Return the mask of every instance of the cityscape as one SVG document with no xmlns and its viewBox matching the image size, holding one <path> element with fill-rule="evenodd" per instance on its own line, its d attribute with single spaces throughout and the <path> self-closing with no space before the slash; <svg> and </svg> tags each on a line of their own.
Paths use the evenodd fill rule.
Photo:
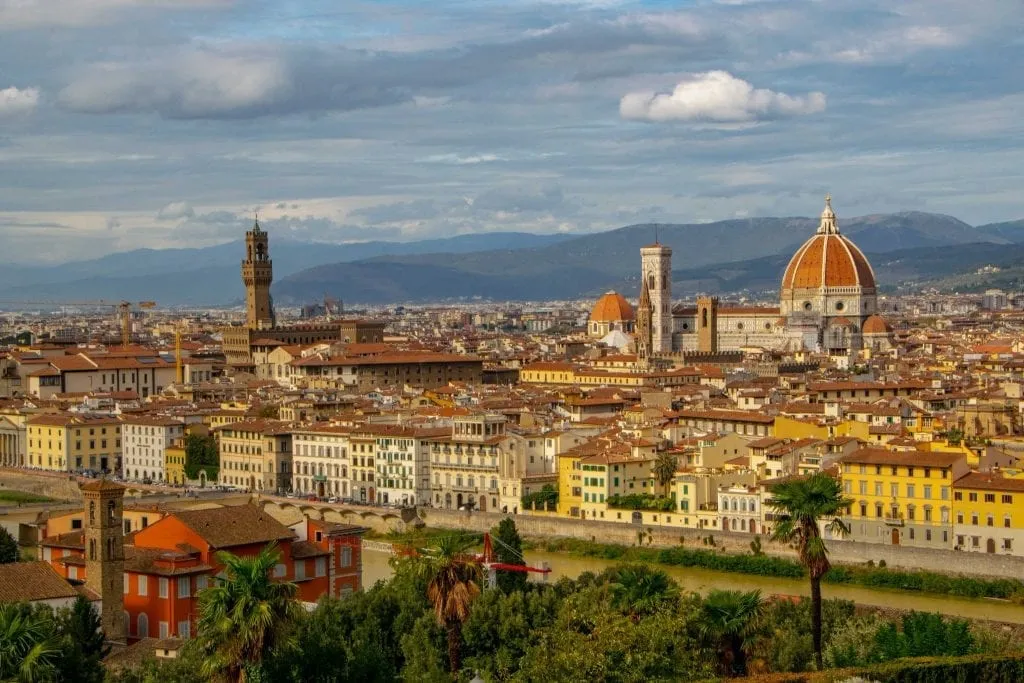
<svg viewBox="0 0 1024 683">
<path fill-rule="evenodd" d="M 0 3 L 0 54 L 17 66 L 0 74 L 0 394 L 0 680 L 132 683 L 411 681 L 1024 681 L 1024 218 L 1017 190 L 1024 132 L 1018 120 L 1021 77 L 980 78 L 1000 46 L 1017 56 L 1022 8 L 995 0 L 968 14 L 955 3 L 827 7 L 811 2 L 525 2 L 520 6 L 364 2 L 340 9 L 325 3 L 73 3 Z M 851 44 L 845 52 L 802 37 L 827 24 Z M 964 125 L 968 90 L 981 117 Z"/>
</svg>

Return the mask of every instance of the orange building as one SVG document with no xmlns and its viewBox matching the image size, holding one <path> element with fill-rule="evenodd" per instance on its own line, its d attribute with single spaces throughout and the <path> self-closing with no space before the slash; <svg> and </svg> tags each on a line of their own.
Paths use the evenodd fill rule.
<svg viewBox="0 0 1024 683">
<path fill-rule="evenodd" d="M 214 578 L 224 569 L 216 555 L 223 550 L 239 556 L 254 556 L 269 543 L 277 543 L 280 559 L 273 571 L 273 578 L 297 583 L 299 600 L 312 603 L 324 595 L 343 596 L 361 588 L 361 537 L 366 528 L 306 519 L 288 527 L 253 505 L 248 505 L 172 512 L 125 538 L 123 579 L 125 631 L 130 642 L 147 637 L 189 637 L 193 634 L 198 614 L 198 593 L 214 583 Z M 73 581 L 86 579 L 83 531 L 44 538 L 41 544 L 42 556 L 63 576 Z"/>
</svg>

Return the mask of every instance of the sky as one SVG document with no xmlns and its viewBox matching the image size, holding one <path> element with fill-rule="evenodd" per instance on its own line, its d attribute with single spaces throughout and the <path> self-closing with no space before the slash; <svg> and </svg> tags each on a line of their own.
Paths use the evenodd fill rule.
<svg viewBox="0 0 1024 683">
<path fill-rule="evenodd" d="M 409 240 L 491 231 L 590 232 L 643 222 L 699 223 L 738 217 L 818 215 L 827 191 L 840 218 L 909 209 L 949 214 L 975 224 L 1024 218 L 1024 2 L 1015 0 L 180 0 L 0 0 L 0 262 L 65 262 L 131 249 L 212 245 L 238 238 L 256 213 L 275 238 L 322 241 Z"/>
</svg>

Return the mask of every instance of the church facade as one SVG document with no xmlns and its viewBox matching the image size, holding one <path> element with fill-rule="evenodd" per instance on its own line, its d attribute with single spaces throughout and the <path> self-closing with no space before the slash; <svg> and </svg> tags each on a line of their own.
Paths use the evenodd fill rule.
<svg viewBox="0 0 1024 683">
<path fill-rule="evenodd" d="M 642 290 L 640 309 L 648 305 L 649 311 L 637 310 L 637 319 L 650 314 L 650 327 L 638 325 L 636 348 L 650 349 L 651 354 L 694 351 L 713 353 L 759 347 L 771 350 L 812 350 L 841 355 L 858 352 L 866 348 L 877 352 L 891 348 L 891 328 L 878 314 L 877 289 L 873 270 L 865 256 L 851 240 L 840 233 L 830 196 L 826 201 L 817 231 L 795 252 L 782 275 L 779 306 L 722 306 L 716 297 L 698 296 L 695 305 L 671 305 L 671 249 L 659 244 L 641 248 Z M 658 334 L 669 329 L 671 334 Z"/>
</svg>

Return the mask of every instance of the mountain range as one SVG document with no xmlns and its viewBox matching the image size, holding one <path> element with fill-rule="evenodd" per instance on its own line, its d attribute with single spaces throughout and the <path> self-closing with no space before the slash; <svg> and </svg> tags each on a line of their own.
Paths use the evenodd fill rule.
<svg viewBox="0 0 1024 683">
<path fill-rule="evenodd" d="M 774 290 L 791 253 L 814 232 L 819 219 L 793 217 L 732 220 L 701 224 L 641 224 L 590 234 L 486 233 L 412 242 L 369 242 L 353 244 L 307 243 L 274 239 L 273 225 L 269 226 L 275 280 L 272 293 L 279 305 L 315 301 L 327 294 L 351 303 L 394 303 L 480 298 L 499 300 L 549 300 L 591 296 L 612 288 L 634 296 L 638 286 L 639 248 L 656 240 L 673 248 L 675 290 L 682 296 L 698 291 L 715 292 Z M 91 299 L 155 300 L 161 305 L 232 305 L 241 302 L 244 293 L 238 272 L 243 245 L 237 241 L 206 248 L 140 250 L 111 254 L 99 259 L 49 266 L 6 265 L 0 269 L 0 301 L 61 301 Z M 973 227 L 951 216 L 919 212 L 861 216 L 841 221 L 841 228 L 870 258 L 882 287 L 918 286 L 933 282 L 954 288 L 1005 286 L 1024 274 L 1024 220 Z M 979 278 L 975 272 L 983 265 L 999 265 L 1002 271 Z"/>
</svg>

